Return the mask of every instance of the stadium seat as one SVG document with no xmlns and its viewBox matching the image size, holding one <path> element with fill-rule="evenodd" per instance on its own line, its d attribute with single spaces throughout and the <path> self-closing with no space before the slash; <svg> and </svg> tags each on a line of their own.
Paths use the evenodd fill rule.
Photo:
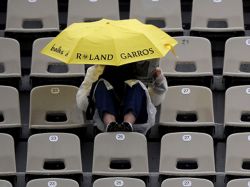
<svg viewBox="0 0 250 187">
<path fill-rule="evenodd" d="M 236 133 L 231 135 L 227 138 L 226 151 L 226 158 L 225 171 L 226 175 L 230 176 L 234 176 L 249 177 L 250 175 L 250 161 L 249 163 L 250 157 L 250 150 L 249 152 L 250 146 L 250 133 Z"/>
<path fill-rule="evenodd" d="M 12 184 L 9 182 L 4 180 L 0 180 L 0 186 L 3 187 L 12 187 Z"/>
<path fill-rule="evenodd" d="M 213 183 L 210 181 L 206 179 L 192 178 L 173 178 L 171 179 L 167 179 L 162 183 L 161 187 L 214 187 Z"/>
<path fill-rule="evenodd" d="M 8 0 L 7 8 L 7 12 L 6 27 L 5 31 L 10 32 L 46 32 L 59 31 L 59 27 L 58 8 L 57 0 L 41 0 L 43 1 L 37 0 Z"/>
<path fill-rule="evenodd" d="M 206 131 L 207 133 L 210 126 L 212 129 L 214 126 L 214 121 L 213 102 L 212 91 L 206 87 L 196 86 L 190 86 L 175 86 L 169 87 L 164 100 L 161 105 L 159 121 L 159 125 L 163 127 L 182 127 L 180 128 L 183 132 L 183 128 L 190 127 L 198 129 L 201 128 L 207 128 Z"/>
<path fill-rule="evenodd" d="M 181 5 L 180 0 L 166 0 L 162 1 L 156 0 L 131 0 L 130 7 L 130 18 L 135 18 L 143 22 L 144 23 L 152 24 L 161 28 L 165 31 L 170 32 L 182 32 L 183 30 L 182 26 L 181 9 Z"/>
<path fill-rule="evenodd" d="M 235 37 L 227 40 L 225 47 L 224 64 L 223 71 L 223 75 L 225 79 L 226 83 L 226 87 L 232 86 L 233 85 L 246 84 L 250 84 L 249 77 L 250 79 L 250 66 L 249 62 L 250 56 L 249 49 L 250 51 L 250 37 Z"/>
<path fill-rule="evenodd" d="M 236 87 L 231 87 L 226 91 L 225 102 L 225 111 L 224 124 L 227 131 L 231 132 L 235 132 L 236 127 L 237 128 L 241 128 L 247 130 L 247 126 L 249 129 L 250 125 L 250 86 L 234 86 Z"/>
<path fill-rule="evenodd" d="M 32 60 L 30 77 L 32 81 L 32 85 L 35 86 L 43 84 L 57 84 L 55 83 L 65 84 L 67 83 L 79 86 L 81 83 L 84 77 L 85 73 L 85 66 L 81 64 L 66 64 L 51 58 L 44 55 L 40 52 L 45 46 L 48 43 L 54 38 L 51 37 L 49 38 L 42 38 L 38 39 L 33 43 Z"/>
<path fill-rule="evenodd" d="M 26 170 L 26 174 L 31 175 L 60 175 L 81 174 L 82 172 L 81 151 L 79 138 L 75 135 L 66 133 L 43 133 L 41 134 L 36 134 L 29 137 L 28 142 L 27 161 Z"/>
<path fill-rule="evenodd" d="M 244 31 L 243 7 L 243 5 L 242 0 L 193 0 L 192 14 L 191 27 L 191 31 L 208 32 L 229 32 Z"/>
<path fill-rule="evenodd" d="M 142 180 L 133 178 L 128 178 L 122 177 L 124 178 L 105 178 L 99 179 L 94 182 L 93 187 L 110 187 L 114 186 L 117 187 L 121 186 L 130 187 L 146 187 L 144 182 Z"/>
<path fill-rule="evenodd" d="M 70 179 L 54 178 L 45 178 L 43 179 L 36 179 L 32 180 L 27 183 L 26 187 L 46 187 L 44 186 L 49 187 L 79 187 L 79 184 L 75 181 Z"/>
<path fill-rule="evenodd" d="M 239 179 L 231 180 L 229 183 L 228 181 L 227 187 L 248 187 L 250 184 L 250 179 L 248 178 L 244 179 Z"/>
<path fill-rule="evenodd" d="M 184 37 L 175 37 L 179 44 L 175 48 L 176 53 L 178 57 L 171 53 L 167 55 L 163 58 L 161 58 L 160 62 L 160 66 L 164 74 L 167 78 L 169 85 L 184 84 L 196 84 L 194 83 L 205 85 L 210 87 L 211 81 L 213 75 L 212 58 L 211 44 L 209 40 L 204 38 L 198 37 L 182 36 Z"/>
<path fill-rule="evenodd" d="M 103 1 L 93 0 L 71 0 L 69 1 L 68 12 L 68 19 L 67 24 L 69 25 L 76 22 L 88 22 L 95 21 L 99 20 L 103 18 L 109 19 L 118 20 L 120 19 L 119 12 L 119 4 L 118 0 L 107 0 Z"/>
<path fill-rule="evenodd" d="M 180 133 L 173 133 L 167 134 L 163 136 L 161 142 L 160 163 L 160 167 L 159 171 L 161 175 L 174 176 L 211 176 L 215 175 L 215 168 L 214 153 L 213 140 L 211 136 L 207 134 L 201 133 L 185 132 Z"/>
<path fill-rule="evenodd" d="M 84 127 L 84 121 L 82 113 L 77 107 L 76 102 L 76 93 L 78 88 L 74 86 L 62 85 L 48 85 L 44 86 L 40 86 L 32 89 L 30 97 L 30 112 L 29 129 L 64 129 L 79 128 Z"/>
<path fill-rule="evenodd" d="M 92 174 L 98 176 L 148 176 L 149 172 L 148 166 L 147 143 L 146 137 L 143 135 L 135 132 L 131 133 L 128 133 L 103 133 L 99 134 L 95 137 L 94 144 L 93 164 L 92 169 Z"/>
<path fill-rule="evenodd" d="M 16 174 L 16 166 L 15 151 L 14 140 L 11 135 L 0 133 L 0 171 L 0 175 L 1 177 L 6 176 L 4 177 L 11 176 L 15 176 Z M 1 184 L 0 186 L 2 187 Z"/>
<path fill-rule="evenodd" d="M 21 63 L 20 48 L 19 43 L 17 40 L 9 38 L 6 38 L 0 37 L 0 84 L 9 85 L 14 86 L 18 88 L 19 86 L 19 82 L 21 78 Z"/>
</svg>

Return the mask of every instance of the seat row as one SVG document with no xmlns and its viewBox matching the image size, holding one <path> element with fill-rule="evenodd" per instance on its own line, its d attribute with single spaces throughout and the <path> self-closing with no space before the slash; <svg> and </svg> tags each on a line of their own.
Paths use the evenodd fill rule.
<svg viewBox="0 0 250 187">
<path fill-rule="evenodd" d="M 195 84 L 204 85 L 210 87 L 213 76 L 213 68 L 211 46 L 209 40 L 201 37 L 195 37 L 184 36 L 180 37 L 175 37 L 179 44 L 176 47 L 176 53 L 179 57 L 176 57 L 171 53 L 160 60 L 160 66 L 162 69 L 164 74 L 168 79 L 170 85 L 183 84 Z M 85 66 L 80 64 L 74 64 L 68 65 L 55 60 L 40 53 L 42 48 L 53 39 L 52 37 L 50 38 L 41 38 L 36 40 L 33 44 L 30 79 L 33 86 L 51 83 L 60 83 L 68 81 L 75 85 L 79 85 L 83 79 L 85 74 Z M 250 58 L 249 50 L 250 48 L 250 37 L 235 37 L 229 39 L 226 43 L 225 50 L 223 74 L 228 85 L 234 85 L 233 80 L 242 79 L 243 83 L 247 81 L 250 76 L 250 66 L 248 62 Z M 0 38 L 0 46 L 2 46 L 0 52 L 0 81 L 2 84 L 7 81 L 8 85 L 12 81 L 13 85 L 18 85 L 18 81 L 21 77 L 20 47 L 17 40 L 8 38 Z"/>
<path fill-rule="evenodd" d="M 57 0 L 45 0 L 41 1 L 33 0 L 22 0 L 18 1 L 14 0 L 8 0 L 7 8 L 6 31 L 9 32 L 30 32 L 59 31 L 58 5 Z M 194 0 L 193 2 L 191 26 L 191 30 L 196 31 L 215 32 L 244 31 L 243 6 L 242 0 Z M 153 24 L 161 28 L 165 31 L 172 32 L 179 32 L 183 31 L 181 13 L 181 0 L 166 0 L 162 1 L 158 0 L 131 0 L 130 7 L 130 18 L 136 18 L 146 23 Z M 118 0 L 106 0 L 105 2 L 97 0 L 74 0 L 69 1 L 68 8 L 67 24 L 69 25 L 73 23 L 85 21 L 86 22 L 98 20 L 102 18 L 115 19 L 120 19 L 119 10 L 119 5 Z"/>
</svg>

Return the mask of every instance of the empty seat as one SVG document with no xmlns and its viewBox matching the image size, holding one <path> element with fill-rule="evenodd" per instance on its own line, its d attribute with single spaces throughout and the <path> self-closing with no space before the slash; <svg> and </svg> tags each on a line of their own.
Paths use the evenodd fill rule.
<svg viewBox="0 0 250 187">
<path fill-rule="evenodd" d="M 250 127 L 250 86 L 234 86 L 236 87 L 231 87 L 226 91 L 225 102 L 225 111 L 224 122 L 226 129 L 229 128 L 233 128 L 232 131 L 234 132 L 235 128 L 241 128 L 245 129 Z"/>
<path fill-rule="evenodd" d="M 176 84 L 193 84 L 197 82 L 206 85 L 210 86 L 212 75 L 213 77 L 212 57 L 211 44 L 209 40 L 204 38 L 198 37 L 194 37 L 184 36 L 182 37 L 175 37 L 179 44 L 175 48 L 178 58 L 172 54 L 169 54 L 160 60 L 160 66 L 165 76 L 167 76 L 169 85 Z"/>
<path fill-rule="evenodd" d="M 41 134 L 36 134 L 29 137 L 28 142 L 27 160 L 26 171 L 27 175 L 58 175 L 77 174 L 81 174 L 82 172 L 81 151 L 79 138 L 75 134 L 61 133 L 43 133 Z"/>
<path fill-rule="evenodd" d="M 173 133 L 167 134 L 163 136 L 161 141 L 160 164 L 160 174 L 170 176 L 211 176 L 215 175 L 215 168 L 214 153 L 213 140 L 211 136 L 207 134 L 201 133 L 185 132 L 180 133 Z"/>
<path fill-rule="evenodd" d="M 226 175 L 231 176 L 241 176 L 243 177 L 250 176 L 250 149 L 250 133 L 238 133 L 230 135 L 227 139 L 226 152 L 226 158 L 225 171 Z"/>
<path fill-rule="evenodd" d="M 226 81 L 226 86 L 228 87 L 232 85 L 241 84 L 245 82 L 248 84 L 250 83 L 249 79 L 250 77 L 250 52 L 249 54 L 250 46 L 250 37 L 235 37 L 227 40 L 225 47 L 224 63 L 223 72 L 223 76 L 225 77 Z"/>
<path fill-rule="evenodd" d="M 0 186 L 3 187 L 12 187 L 12 184 L 9 182 L 4 180 L 0 180 Z"/>
<path fill-rule="evenodd" d="M 16 169 L 15 152 L 14 141 L 11 135 L 0 133 L 0 171 L 0 176 L 12 176 L 16 175 Z"/>
<path fill-rule="evenodd" d="M 16 88 L 11 87 L 7 86 L 0 86 L 0 129 L 16 128 L 20 128 L 21 126 L 20 108 L 19 95 L 19 94 Z"/>
<path fill-rule="evenodd" d="M 0 83 L 2 84 L 11 85 L 17 87 L 19 86 L 19 82 L 21 78 L 21 66 L 20 47 L 19 43 L 17 40 L 9 38 L 6 38 L 0 37 Z"/>
<path fill-rule="evenodd" d="M 166 0 L 162 1 L 156 0 L 131 0 L 130 9 L 130 18 L 135 18 L 143 22 L 144 23 L 152 24 L 161 28 L 165 31 L 172 32 L 182 32 L 183 30 L 182 26 L 181 11 L 181 7 L 180 0 Z"/>
<path fill-rule="evenodd" d="M 51 83 L 63 83 L 65 84 L 69 82 L 70 83 L 76 85 L 80 85 L 84 77 L 85 73 L 85 66 L 82 64 L 66 64 L 56 60 L 44 55 L 40 52 L 45 46 L 47 44 L 54 38 L 51 37 L 49 38 L 41 38 L 36 40 L 33 44 L 32 58 L 31 71 L 30 77 L 32 81 L 32 86 Z"/>
<path fill-rule="evenodd" d="M 170 179 L 166 179 L 162 184 L 161 187 L 182 187 L 180 186 L 185 187 L 214 187 L 213 183 L 210 181 L 205 179 L 191 178 L 174 178 Z"/>
<path fill-rule="evenodd" d="M 69 1 L 68 10 L 68 19 L 67 24 L 69 25 L 76 22 L 88 22 L 95 21 L 99 20 L 103 18 L 117 20 L 119 20 L 120 16 L 119 15 L 119 4 L 118 0 L 107 0 L 103 1 L 93 0 L 71 0 Z"/>
<path fill-rule="evenodd" d="M 144 182 L 142 180 L 133 178 L 127 178 L 123 177 L 119 178 L 118 177 L 116 178 L 107 178 L 99 179 L 94 182 L 93 187 L 109 187 L 113 186 L 117 187 L 121 186 L 132 187 L 146 187 Z"/>
<path fill-rule="evenodd" d="M 30 97 L 30 112 L 29 129 L 65 129 L 85 127 L 84 122 L 82 111 L 77 108 L 76 101 L 76 95 L 78 88 L 74 86 L 62 85 L 48 85 L 44 86 L 40 86 L 32 89 Z"/>
<path fill-rule="evenodd" d="M 93 175 L 104 176 L 148 176 L 149 172 L 148 166 L 147 145 L 146 137 L 144 135 L 137 133 L 101 133 L 96 136 L 94 142 L 94 147 L 93 164 L 92 171 Z"/>
<path fill-rule="evenodd" d="M 248 178 L 246 179 L 239 179 L 231 180 L 229 183 L 228 181 L 227 187 L 248 187 L 250 184 L 250 179 Z"/>
<path fill-rule="evenodd" d="M 176 127 L 182 127 L 180 128 L 189 127 L 199 128 L 204 127 L 213 127 L 214 125 L 213 99 L 211 90 L 205 87 L 197 86 L 190 86 L 175 86 L 169 87 L 168 91 L 164 100 L 161 105 L 159 123 L 161 126 Z"/>
<path fill-rule="evenodd" d="M 46 187 L 44 186 L 53 187 L 79 187 L 79 184 L 75 181 L 70 179 L 54 178 L 46 178 L 44 179 L 36 179 L 28 182 L 26 186 L 27 187 Z"/>
<path fill-rule="evenodd" d="M 243 7 L 243 5 L 242 0 L 193 0 L 192 15 L 191 26 L 191 30 L 194 31 L 215 32 L 219 32 L 244 31 Z"/>
<path fill-rule="evenodd" d="M 57 0 L 8 0 L 7 8 L 6 31 L 13 32 L 42 32 L 59 31 L 59 27 L 58 8 Z"/>
</svg>

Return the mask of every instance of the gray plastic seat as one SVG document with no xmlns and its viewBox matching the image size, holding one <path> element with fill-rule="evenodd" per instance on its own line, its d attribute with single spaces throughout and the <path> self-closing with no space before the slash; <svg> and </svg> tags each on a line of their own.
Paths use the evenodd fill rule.
<svg viewBox="0 0 250 187">
<path fill-rule="evenodd" d="M 27 161 L 26 170 L 26 174 L 33 175 L 58 175 L 77 174 L 81 174 L 82 172 L 81 151 L 79 138 L 75 134 L 61 133 L 44 133 L 40 134 L 36 134 L 29 137 L 28 142 Z"/>
<path fill-rule="evenodd" d="M 30 112 L 29 129 L 61 129 L 80 128 L 85 126 L 82 111 L 77 108 L 76 101 L 75 97 L 77 92 L 78 88 L 74 86 L 64 85 L 48 85 L 44 86 L 34 87 L 31 92 L 30 99 Z"/>
<path fill-rule="evenodd" d="M 56 80 L 54 79 L 64 79 L 64 82 L 66 81 L 65 79 L 83 79 L 85 74 L 85 66 L 82 64 L 66 64 L 56 60 L 44 55 L 40 52 L 45 46 L 48 43 L 54 38 L 52 37 L 48 38 L 41 38 L 34 41 L 33 46 L 32 57 L 31 72 L 30 76 L 32 80 L 36 82 L 41 81 L 41 79 L 46 79 L 43 81 L 51 82 L 55 82 Z M 47 79 L 51 79 L 50 81 Z"/>
<path fill-rule="evenodd" d="M 174 178 L 170 179 L 166 179 L 162 184 L 161 187 L 183 187 L 187 186 L 188 187 L 188 186 L 193 187 L 214 187 L 213 183 L 210 181 L 206 179 L 192 178 Z"/>
<path fill-rule="evenodd" d="M 15 88 L 7 86 L 0 86 L 0 129 L 11 128 L 20 128 L 21 126 L 20 108 L 19 95 L 18 90 Z"/>
<path fill-rule="evenodd" d="M 250 86 L 234 86 L 236 87 L 231 87 L 226 91 L 225 102 L 225 110 L 224 123 L 225 127 L 244 127 L 242 128 L 250 127 Z"/>
<path fill-rule="evenodd" d="M 175 86 L 169 87 L 164 100 L 161 105 L 159 123 L 161 126 L 188 127 L 193 127 L 214 126 L 214 121 L 213 102 L 212 91 L 206 87 L 198 86 L 192 86 L 186 85 L 188 86 Z"/>
<path fill-rule="evenodd" d="M 9 182 L 4 180 L 0 180 L 0 186 L 3 187 L 12 187 L 12 184 Z"/>
<path fill-rule="evenodd" d="M 248 187 L 250 183 L 250 178 L 245 178 L 247 179 L 237 179 L 231 180 L 229 183 L 228 181 L 227 187 Z"/>
<path fill-rule="evenodd" d="M 44 186 L 53 187 L 79 187 L 79 184 L 75 181 L 70 179 L 54 178 L 45 178 L 43 179 L 36 179 L 32 180 L 27 183 L 26 187 L 46 187 Z"/>
<path fill-rule="evenodd" d="M 16 175 L 16 166 L 15 153 L 14 140 L 11 135 L 0 133 L 0 150 L 1 148 L 0 155 L 0 176 L 12 176 Z"/>
<path fill-rule="evenodd" d="M 242 0 L 193 0 L 191 28 L 192 31 L 217 32 L 225 32 L 240 31 L 244 31 L 243 7 L 243 3 Z"/>
<path fill-rule="evenodd" d="M 230 135 L 227 139 L 226 152 L 226 158 L 225 171 L 226 175 L 235 176 L 241 176 L 243 177 L 250 176 L 250 172 L 249 168 L 250 164 L 249 159 L 250 161 L 250 133 L 238 133 Z"/>
<path fill-rule="evenodd" d="M 57 0 L 41 0 L 43 1 L 37 0 L 8 0 L 7 8 L 7 12 L 6 27 L 5 31 L 14 32 L 42 32 L 59 31 L 59 27 L 58 8 Z"/>
<path fill-rule="evenodd" d="M 148 176 L 149 172 L 148 166 L 147 145 L 147 141 L 145 136 L 141 134 L 135 132 L 131 133 L 121 132 L 122 133 L 116 132 L 118 133 L 104 133 L 98 134 L 95 138 L 94 143 L 94 147 L 93 162 L 92 171 L 93 175 L 104 176 Z"/>
<path fill-rule="evenodd" d="M 249 62 L 250 56 L 249 49 L 250 51 L 250 37 L 234 37 L 229 39 L 228 39 L 225 45 L 224 65 L 223 70 L 223 76 L 227 77 L 238 78 L 244 78 L 246 79 L 250 77 L 250 66 Z"/>
<path fill-rule="evenodd" d="M 18 41 L 14 39 L 0 37 L 0 81 L 3 82 L 10 82 L 14 81 L 16 82 L 11 85 L 15 85 L 17 86 L 19 85 L 19 81 L 21 77 L 21 65 L 20 50 L 20 46 Z M 13 79 L 17 79 L 18 80 L 13 80 Z"/>
<path fill-rule="evenodd" d="M 165 76 L 169 78 L 175 77 L 179 77 L 183 79 L 191 77 L 201 78 L 204 77 L 213 77 L 212 56 L 211 44 L 209 40 L 205 38 L 199 37 L 181 36 L 183 37 L 175 37 L 179 44 L 180 45 L 176 45 L 175 50 L 178 58 L 171 53 L 167 55 L 163 58 L 161 58 L 160 62 L 160 66 Z"/>
<path fill-rule="evenodd" d="M 105 178 L 99 179 L 94 182 L 93 187 L 110 187 L 114 186 L 117 187 L 121 186 L 130 187 L 146 187 L 145 183 L 142 180 L 133 178 L 119 177 L 121 178 L 115 177 L 117 178 Z"/>
<path fill-rule="evenodd" d="M 163 136 L 161 142 L 160 163 L 160 167 L 159 171 L 161 175 L 174 176 L 211 176 L 215 175 L 215 167 L 214 154 L 213 139 L 210 135 L 202 133 L 186 132 L 180 133 L 173 133 L 167 134 Z"/>
<path fill-rule="evenodd" d="M 76 22 L 86 22 L 95 21 L 99 20 L 103 18 L 115 20 L 119 20 L 120 19 L 119 12 L 119 4 L 118 0 L 107 0 L 103 1 L 95 0 L 71 0 L 69 1 L 68 10 L 68 19 L 67 24 L 69 25 Z"/>
<path fill-rule="evenodd" d="M 141 21 L 141 22 L 155 25 L 168 32 L 182 32 L 183 30 L 182 26 L 181 11 L 181 5 L 180 0 L 166 0 L 162 1 L 156 0 L 131 0 L 130 7 L 130 18 L 135 18 Z"/>
</svg>

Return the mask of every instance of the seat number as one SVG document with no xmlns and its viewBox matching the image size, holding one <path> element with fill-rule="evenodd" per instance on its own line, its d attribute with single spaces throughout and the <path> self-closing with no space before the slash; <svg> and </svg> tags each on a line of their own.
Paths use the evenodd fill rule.
<svg viewBox="0 0 250 187">
<path fill-rule="evenodd" d="M 49 136 L 49 141 L 52 142 L 57 142 L 58 140 L 59 139 L 57 135 L 53 135 Z"/>
<path fill-rule="evenodd" d="M 182 183 L 183 186 L 186 187 L 191 187 L 192 186 L 192 182 L 189 180 L 184 180 Z"/>
<path fill-rule="evenodd" d="M 122 180 L 115 180 L 114 182 L 114 186 L 119 187 L 125 186 L 124 185 L 124 181 Z"/>
<path fill-rule="evenodd" d="M 192 140 L 192 136 L 190 135 L 183 135 L 182 138 L 183 141 L 186 142 L 190 142 Z"/>
<path fill-rule="evenodd" d="M 48 183 L 48 187 L 56 187 L 57 186 L 57 182 L 55 181 L 49 181 Z"/>
<path fill-rule="evenodd" d="M 116 134 L 116 140 L 121 141 L 125 140 L 125 135 L 123 134 Z"/>
<path fill-rule="evenodd" d="M 181 91 L 182 94 L 185 95 L 189 95 L 191 92 L 190 88 L 182 88 Z"/>
</svg>

